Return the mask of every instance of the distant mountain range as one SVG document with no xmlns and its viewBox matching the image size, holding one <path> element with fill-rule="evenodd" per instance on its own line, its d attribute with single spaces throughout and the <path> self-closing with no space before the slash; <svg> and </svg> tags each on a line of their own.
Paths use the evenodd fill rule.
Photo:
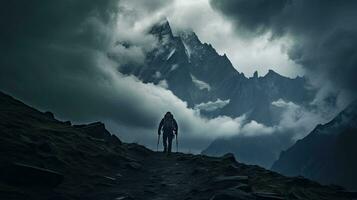
<svg viewBox="0 0 357 200">
<path fill-rule="evenodd" d="M 245 77 L 243 73 L 239 73 L 234 67 L 226 55 L 219 55 L 211 45 L 206 43 L 202 43 L 194 32 L 190 31 L 182 31 L 174 35 L 168 22 L 164 20 L 152 27 L 149 32 L 158 39 L 159 45 L 151 52 L 146 55 L 146 64 L 138 66 L 129 65 L 120 67 L 121 73 L 134 75 L 144 82 L 148 82 L 160 85 L 170 90 L 178 97 L 188 103 L 189 107 L 199 109 L 203 115 L 210 117 L 225 115 L 233 117 L 237 117 L 245 114 L 248 120 L 252 120 L 269 125 L 277 123 L 277 113 L 271 105 L 272 102 L 281 99 L 301 104 L 309 102 L 313 98 L 314 91 L 306 89 L 306 80 L 302 77 L 297 77 L 293 79 L 282 76 L 271 70 L 263 77 L 259 77 L 257 71 L 252 78 Z"/>
<path fill-rule="evenodd" d="M 342 185 L 351 189 L 357 189 L 357 162 L 356 158 L 357 148 L 357 101 L 354 102 L 328 123 L 323 125 L 319 125 L 307 136 L 301 140 L 297 141 L 295 145 L 294 145 L 286 151 L 282 152 L 279 159 L 274 164 L 272 168 L 273 170 L 289 176 L 294 176 L 301 175 L 311 179 L 316 180 L 322 183 L 329 184 L 333 183 Z"/>
<path fill-rule="evenodd" d="M 256 71 L 253 77 L 248 78 L 236 70 L 226 55 L 219 55 L 210 44 L 202 43 L 193 31 L 180 31 L 175 35 L 172 31 L 168 21 L 164 20 L 154 25 L 148 32 L 158 39 L 158 46 L 146 55 L 146 61 L 144 65 L 126 65 L 119 68 L 122 73 L 135 76 L 145 83 L 153 83 L 169 89 L 178 97 L 187 103 L 190 108 L 199 109 L 201 114 L 207 117 L 216 117 L 222 115 L 233 117 L 246 116 L 247 122 L 254 120 L 259 123 L 269 126 L 276 125 L 281 119 L 281 109 L 272 106 L 272 102 L 280 99 L 300 105 L 307 105 L 313 98 L 315 91 L 307 89 L 307 80 L 303 77 L 287 78 L 271 70 L 261 78 Z M 219 139 L 211 144 L 203 153 L 211 155 L 222 155 L 228 152 L 234 152 L 241 162 L 256 164 L 269 168 L 278 157 L 281 150 L 287 148 L 287 141 L 282 141 L 277 137 L 269 137 L 269 142 L 264 142 L 264 138 L 251 139 L 239 137 L 229 141 Z M 253 148 L 261 154 L 255 156 L 244 156 L 245 152 L 249 151 Z M 130 44 L 124 42 L 125 46 L 129 48 Z"/>
</svg>

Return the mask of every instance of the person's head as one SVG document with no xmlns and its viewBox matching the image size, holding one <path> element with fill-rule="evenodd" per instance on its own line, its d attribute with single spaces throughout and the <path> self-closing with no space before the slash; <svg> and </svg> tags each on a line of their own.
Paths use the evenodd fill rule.
<svg viewBox="0 0 357 200">
<path fill-rule="evenodd" d="M 174 116 L 171 114 L 172 113 L 168 111 L 165 115 L 165 118 L 172 118 Z"/>
</svg>

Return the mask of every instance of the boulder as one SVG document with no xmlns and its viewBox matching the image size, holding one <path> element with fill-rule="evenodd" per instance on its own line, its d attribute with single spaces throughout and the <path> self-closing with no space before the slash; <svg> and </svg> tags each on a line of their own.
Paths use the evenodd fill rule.
<svg viewBox="0 0 357 200">
<path fill-rule="evenodd" d="M 55 119 L 54 114 L 51 112 L 48 111 L 43 114 L 50 119 Z"/>
<path fill-rule="evenodd" d="M 223 155 L 222 159 L 225 160 L 235 163 L 237 162 L 234 155 L 232 153 L 228 153 L 224 155 Z"/>
</svg>

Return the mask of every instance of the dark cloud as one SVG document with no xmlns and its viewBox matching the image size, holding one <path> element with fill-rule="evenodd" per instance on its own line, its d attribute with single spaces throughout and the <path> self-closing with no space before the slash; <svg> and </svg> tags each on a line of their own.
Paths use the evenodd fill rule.
<svg viewBox="0 0 357 200">
<path fill-rule="evenodd" d="M 122 7 L 126 7 L 130 9 L 134 8 L 141 12 L 153 13 L 168 5 L 172 3 L 172 2 L 165 0 L 152 0 L 148 1 L 138 0 L 122 0 L 121 8 Z"/>
<path fill-rule="evenodd" d="M 307 70 L 307 75 L 312 79 L 321 79 L 325 81 L 319 81 L 320 86 L 326 84 L 326 81 L 331 81 L 333 86 L 340 89 L 349 91 L 354 96 L 357 91 L 355 74 L 357 73 L 357 51 L 354 47 L 357 42 L 356 34 L 357 30 L 357 2 L 352 0 L 338 1 L 310 0 L 280 0 L 276 1 L 260 0 L 211 0 L 211 4 L 213 8 L 221 13 L 233 22 L 237 31 L 246 31 L 253 35 L 271 32 L 273 37 L 280 37 L 285 36 L 293 38 L 294 44 L 289 49 L 289 57 L 296 62 L 302 64 Z"/>
<path fill-rule="evenodd" d="M 226 0 L 220 1 L 211 1 L 212 6 L 227 16 L 241 27 L 250 30 L 255 33 L 262 33 L 268 30 L 274 23 L 274 19 L 276 16 L 281 14 L 283 10 L 287 3 L 287 0 L 276 0 L 272 1 L 266 0 L 256 0 L 252 1 L 248 0 L 242 0 L 232 1 Z"/>
<path fill-rule="evenodd" d="M 73 42 L 84 45 L 90 44 L 93 45 L 100 45 L 100 43 L 93 40 L 95 31 L 88 31 L 92 27 L 84 27 L 83 24 L 88 18 L 93 17 L 102 21 L 105 23 L 109 23 L 113 16 L 117 7 L 117 0 L 95 0 L 87 2 L 82 0 L 72 1 L 67 0 L 61 1 L 48 1 L 44 2 L 39 0 L 29 1 L 22 1 L 17 0 L 13 1 L 6 1 L 1 4 L 1 23 L 2 27 L 1 36 L 1 40 L 10 47 L 15 47 L 15 45 L 27 45 L 23 42 L 37 42 L 52 39 L 58 42 Z M 85 28 L 88 30 L 82 30 Z"/>
<path fill-rule="evenodd" d="M 87 1 L 83 0 L 71 1 L 38 1 L 10 1 L 1 5 L 1 24 L 2 28 L 1 35 L 1 55 L 0 63 L 1 67 L 0 82 L 0 88 L 33 105 L 40 108 L 53 110 L 61 116 L 77 120 L 87 121 L 111 118 L 115 118 L 129 125 L 134 123 L 141 126 L 150 126 L 148 116 L 142 115 L 138 116 L 126 109 L 131 106 L 119 99 L 115 102 L 113 93 L 115 88 L 111 85 L 114 81 L 112 75 L 103 71 L 107 63 L 97 63 L 114 44 L 112 34 L 116 21 L 118 0 L 99 0 Z M 98 65 L 104 65 L 102 70 Z M 132 100 L 133 104 L 140 102 Z"/>
<path fill-rule="evenodd" d="M 73 120 L 79 122 L 111 120 L 118 124 L 124 124 L 130 127 L 153 128 L 159 117 L 158 113 L 153 112 L 142 106 L 145 93 L 140 91 L 144 95 L 140 96 L 130 87 L 138 82 L 133 79 L 120 79 L 120 74 L 115 74 L 116 63 L 112 64 L 106 55 L 115 44 L 114 37 L 118 0 L 98 0 L 88 1 L 84 0 L 70 1 L 39 1 L 10 1 L 1 5 L 1 31 L 0 64 L 1 68 L 0 79 L 0 89 L 5 91 L 33 106 L 45 110 L 51 110 L 60 118 Z M 146 86 L 137 84 L 142 88 Z"/>
</svg>

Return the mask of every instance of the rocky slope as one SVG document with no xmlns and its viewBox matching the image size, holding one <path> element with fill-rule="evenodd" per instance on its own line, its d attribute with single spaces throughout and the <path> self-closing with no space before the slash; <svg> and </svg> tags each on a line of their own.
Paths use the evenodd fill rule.
<svg viewBox="0 0 357 200">
<path fill-rule="evenodd" d="M 355 194 L 336 186 L 324 186 L 300 177 L 289 178 L 256 166 L 250 166 L 237 162 L 231 154 L 222 157 L 212 157 L 177 153 L 167 156 L 162 153 L 154 152 L 140 145 L 122 143 L 118 138 L 107 131 L 102 123 L 94 123 L 86 125 L 73 125 L 69 122 L 62 122 L 55 119 L 53 114 L 40 112 L 0 92 L 0 199 L 49 199 L 53 200 L 66 199 L 106 200 L 141 199 L 245 199 L 352 199 Z"/>
<path fill-rule="evenodd" d="M 327 184 L 331 184 L 331 183 L 343 185 L 349 188 L 357 190 L 357 164 L 356 155 L 357 149 L 356 145 L 357 141 L 357 101 L 355 101 L 331 121 L 328 123 L 323 125 L 319 125 L 307 136 L 298 142 L 286 151 L 281 153 L 280 158 L 274 164 L 272 168 L 274 170 L 290 176 L 302 175 L 311 179 Z"/>
</svg>

